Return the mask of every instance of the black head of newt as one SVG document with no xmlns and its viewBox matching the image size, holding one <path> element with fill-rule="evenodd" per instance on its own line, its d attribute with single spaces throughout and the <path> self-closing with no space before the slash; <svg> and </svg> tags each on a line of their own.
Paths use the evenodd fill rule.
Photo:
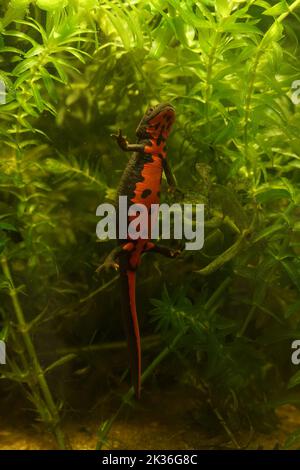
<svg viewBox="0 0 300 470">
<path fill-rule="evenodd" d="M 175 110 L 173 106 L 169 103 L 162 103 L 152 107 L 149 107 L 143 117 L 138 126 L 136 130 L 136 134 L 139 140 L 152 139 L 156 141 L 160 138 L 167 140 L 173 124 L 175 120 Z"/>
</svg>

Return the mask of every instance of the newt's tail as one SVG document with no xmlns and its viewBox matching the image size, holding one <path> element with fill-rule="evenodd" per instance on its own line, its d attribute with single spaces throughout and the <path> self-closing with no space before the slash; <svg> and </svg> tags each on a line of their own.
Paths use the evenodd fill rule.
<svg viewBox="0 0 300 470">
<path fill-rule="evenodd" d="M 130 361 L 132 382 L 135 392 L 136 398 L 139 399 L 141 390 L 141 356 L 140 337 L 138 321 L 136 309 L 135 290 L 135 271 L 127 270 L 121 274 L 122 292 L 122 309 L 125 329 L 126 331 Z"/>
</svg>

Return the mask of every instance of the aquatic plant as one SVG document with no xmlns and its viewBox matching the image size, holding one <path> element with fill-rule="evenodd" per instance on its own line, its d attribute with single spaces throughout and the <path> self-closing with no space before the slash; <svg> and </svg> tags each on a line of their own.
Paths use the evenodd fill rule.
<svg viewBox="0 0 300 470">
<path fill-rule="evenodd" d="M 169 157 L 186 202 L 206 203 L 205 245 L 201 252 L 187 253 L 170 265 L 163 260 L 146 260 L 141 271 L 141 291 L 154 299 L 154 311 L 141 328 L 146 332 L 158 331 L 160 343 L 147 352 L 145 361 L 151 366 L 146 378 L 150 381 L 154 366 L 161 382 L 185 383 L 199 392 L 199 402 L 195 404 L 195 420 L 224 430 L 236 448 L 247 444 L 239 441 L 239 430 L 268 430 L 276 424 L 274 410 L 279 403 L 299 403 L 299 374 L 290 361 L 292 340 L 300 337 L 299 194 L 300 106 L 292 102 L 292 83 L 300 79 L 299 52 L 299 1 L 156 0 L 110 1 L 84 0 L 46 1 L 7 0 L 0 6 L 0 78 L 6 87 L 6 104 L 0 104 L 0 182 L 1 320 L 8 351 L 8 364 L 0 369 L 3 386 L 8 396 L 15 384 L 20 386 L 47 427 L 54 433 L 61 448 L 66 445 L 60 417 L 68 411 L 67 382 L 60 391 L 52 387 L 53 376 L 65 367 L 89 366 L 94 361 L 84 348 L 93 346 L 99 362 L 103 347 L 119 337 L 119 321 L 116 276 L 110 273 L 98 278 L 93 271 L 111 247 L 111 243 L 95 243 L 96 207 L 102 200 L 111 200 L 125 163 L 109 135 L 120 127 L 133 141 L 136 124 L 148 103 L 171 99 L 177 109 L 177 124 L 169 143 Z M 109 426 L 105 425 L 99 435 L 99 447 L 105 440 Z M 160 271 L 167 284 L 163 290 L 157 280 Z M 298 442 L 298 433 L 289 437 L 287 444 Z M 149 312 L 151 302 L 143 301 L 142 311 Z M 168 361 L 167 371 L 159 357 Z M 62 346 L 53 347 L 58 338 Z"/>
</svg>

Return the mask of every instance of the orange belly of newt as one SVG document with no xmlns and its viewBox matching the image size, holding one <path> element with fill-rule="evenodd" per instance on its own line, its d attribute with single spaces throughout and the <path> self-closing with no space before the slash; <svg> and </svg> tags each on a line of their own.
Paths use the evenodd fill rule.
<svg viewBox="0 0 300 470">
<path fill-rule="evenodd" d="M 136 195 L 130 200 L 134 203 L 140 204 L 144 204 L 148 208 L 150 208 L 151 204 L 158 204 L 160 200 L 160 191 L 162 172 L 162 159 L 157 155 L 152 155 L 152 161 L 145 164 L 141 174 L 143 181 L 137 183 L 134 193 Z"/>
</svg>

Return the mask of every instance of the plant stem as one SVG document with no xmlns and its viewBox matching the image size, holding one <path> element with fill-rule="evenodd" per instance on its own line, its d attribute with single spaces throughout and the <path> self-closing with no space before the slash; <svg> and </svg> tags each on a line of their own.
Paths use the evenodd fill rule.
<svg viewBox="0 0 300 470">
<path fill-rule="evenodd" d="M 98 439 L 96 445 L 96 450 L 101 450 L 107 439 L 108 434 L 113 424 L 125 406 L 127 406 L 134 395 L 134 390 L 132 386 L 128 391 L 123 397 L 122 402 L 120 406 L 117 410 L 115 414 L 101 426 L 98 432 Z M 186 328 L 176 335 L 171 344 L 166 346 L 163 350 L 153 361 L 148 367 L 142 375 L 141 380 L 142 383 L 149 377 L 156 368 L 165 358 L 172 350 L 181 338 L 186 334 L 187 328 Z"/>
<path fill-rule="evenodd" d="M 106 283 L 98 288 L 94 291 L 89 294 L 89 295 L 85 297 L 80 299 L 79 302 L 82 303 L 87 301 L 99 293 L 107 288 L 115 282 L 116 282 L 119 277 L 119 275 L 117 275 L 111 279 Z"/>
<path fill-rule="evenodd" d="M 208 135 L 210 134 L 211 130 L 211 121 L 209 117 L 209 108 L 210 88 L 210 84 L 212 76 L 212 73 L 215 56 L 217 49 L 220 38 L 221 40 L 221 35 L 218 30 L 215 33 L 214 39 L 212 45 L 212 47 L 208 56 L 208 60 L 206 77 L 205 96 L 205 115 L 208 126 Z"/>
<path fill-rule="evenodd" d="M 227 278 L 225 278 L 219 286 L 214 292 L 208 300 L 205 305 L 205 309 L 210 310 L 211 310 L 213 305 L 215 302 L 227 287 L 230 283 L 231 283 L 232 279 L 229 275 Z"/>
<path fill-rule="evenodd" d="M 116 341 L 114 342 L 110 342 L 99 344 L 93 344 L 81 347 L 70 347 L 58 349 L 56 352 L 60 355 L 63 355 L 73 353 L 77 355 L 94 352 L 108 350 L 121 350 L 127 348 L 127 341 Z M 159 344 L 160 344 L 160 339 L 159 335 L 151 335 L 141 339 L 141 343 L 143 350 L 148 349 Z"/>
<path fill-rule="evenodd" d="M 18 297 L 17 291 L 14 285 L 7 259 L 4 256 L 1 260 L 2 269 L 5 276 L 9 281 L 10 285 L 9 292 L 12 302 L 19 327 L 27 352 L 31 360 L 34 371 L 51 418 L 50 424 L 60 449 L 66 449 L 66 441 L 63 432 L 60 427 L 59 422 L 59 413 L 53 398 L 36 353 L 35 348 L 28 330 L 28 326 Z"/>
<path fill-rule="evenodd" d="M 207 401 L 213 412 L 217 418 L 219 422 L 227 434 L 234 445 L 237 449 L 241 449 L 241 447 L 237 441 L 234 435 L 228 426 L 225 420 L 220 412 L 217 407 L 215 407 L 213 403 L 211 398 L 208 398 Z"/>
<path fill-rule="evenodd" d="M 41 396 L 41 391 L 37 385 L 35 380 L 32 380 L 32 376 L 28 372 L 31 368 L 25 351 L 24 350 L 24 345 L 20 343 L 18 336 L 15 331 L 11 328 L 10 335 L 11 339 L 14 345 L 17 355 L 20 360 L 22 369 L 19 368 L 12 360 L 8 359 L 8 363 L 13 373 L 17 375 L 24 373 L 28 376 L 26 383 L 29 388 L 31 392 L 31 398 L 35 405 L 38 412 L 42 418 L 44 422 L 49 422 L 49 415 L 48 410 L 42 397 Z M 27 395 L 29 390 L 26 390 Z"/>
<path fill-rule="evenodd" d="M 249 229 L 245 229 L 242 233 L 237 239 L 234 244 L 229 247 L 228 249 L 206 266 L 200 270 L 194 271 L 197 273 L 203 275 L 209 275 L 216 271 L 216 270 L 220 268 L 226 263 L 232 259 L 244 249 L 246 244 L 246 238 L 250 231 Z"/>
</svg>

